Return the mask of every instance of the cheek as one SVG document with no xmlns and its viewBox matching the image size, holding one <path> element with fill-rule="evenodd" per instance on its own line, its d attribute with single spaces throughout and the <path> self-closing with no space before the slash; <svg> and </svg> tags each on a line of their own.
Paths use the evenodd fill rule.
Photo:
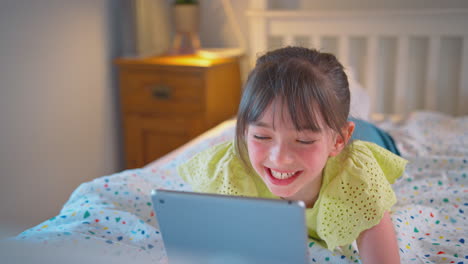
<svg viewBox="0 0 468 264">
<path fill-rule="evenodd" d="M 264 160 L 265 156 L 268 151 L 267 147 L 265 145 L 258 142 L 253 141 L 249 140 L 247 143 L 248 151 L 249 158 L 253 166 L 256 167 L 257 165 L 256 163 Z"/>
<path fill-rule="evenodd" d="M 295 153 L 297 153 L 296 157 L 301 160 L 303 164 L 306 164 L 315 166 L 320 165 L 325 162 L 328 158 L 328 152 L 324 149 L 321 147 L 314 147 L 304 150 L 299 150 Z"/>
</svg>

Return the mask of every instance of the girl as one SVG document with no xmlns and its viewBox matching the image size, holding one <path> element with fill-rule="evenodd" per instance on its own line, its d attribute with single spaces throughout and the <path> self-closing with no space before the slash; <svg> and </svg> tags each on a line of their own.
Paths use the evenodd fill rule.
<svg viewBox="0 0 468 264">
<path fill-rule="evenodd" d="M 299 47 L 287 47 L 267 53 L 258 59 L 255 67 L 248 77 L 238 111 L 235 142 L 226 142 L 200 153 L 179 168 L 180 175 L 195 191 L 304 201 L 307 206 L 306 213 L 309 236 L 331 250 L 338 246 L 348 245 L 356 240 L 363 263 L 399 263 L 398 247 L 389 211 L 396 200 L 390 184 L 403 173 L 406 161 L 389 151 L 371 142 L 354 140 L 348 145 L 356 124 L 348 119 L 350 104 L 350 94 L 347 78 L 342 66 L 333 55 Z"/>
</svg>

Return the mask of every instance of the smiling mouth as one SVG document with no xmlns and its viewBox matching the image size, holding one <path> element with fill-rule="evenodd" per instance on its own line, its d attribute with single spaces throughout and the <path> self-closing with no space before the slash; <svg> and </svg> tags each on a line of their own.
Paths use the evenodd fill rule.
<svg viewBox="0 0 468 264">
<path fill-rule="evenodd" d="M 287 185 L 294 181 L 302 172 L 303 171 L 287 172 L 279 172 L 266 167 L 265 168 L 266 170 L 270 180 L 273 184 L 278 185 Z"/>
<path fill-rule="evenodd" d="M 298 172 L 294 172 L 284 173 L 278 172 L 271 169 L 270 168 L 270 172 L 271 174 L 274 178 L 282 180 L 290 178 L 296 174 Z"/>
</svg>

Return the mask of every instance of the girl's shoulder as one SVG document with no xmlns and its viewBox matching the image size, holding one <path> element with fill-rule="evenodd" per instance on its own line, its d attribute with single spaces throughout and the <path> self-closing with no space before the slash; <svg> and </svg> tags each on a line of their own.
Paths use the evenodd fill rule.
<svg viewBox="0 0 468 264">
<path fill-rule="evenodd" d="M 339 155 L 328 160 L 326 169 L 331 176 L 340 174 L 345 177 L 371 179 L 375 177 L 384 176 L 390 184 L 392 183 L 403 174 L 408 161 L 388 150 L 374 143 L 360 140 L 355 140 Z M 344 170 L 347 173 L 343 173 Z"/>
<path fill-rule="evenodd" d="M 317 214 L 317 234 L 325 241 L 331 250 L 335 247 L 352 243 L 358 237 L 361 232 L 378 224 L 382 218 L 385 211 L 389 211 L 396 201 L 396 197 L 390 184 L 403 174 L 407 161 L 375 144 L 363 141 L 354 141 L 344 153 L 329 159 L 325 168 L 324 175 Z"/>
<path fill-rule="evenodd" d="M 189 160 L 178 167 L 178 172 L 182 179 L 190 185 L 194 191 L 200 192 L 233 195 L 258 196 L 257 185 L 255 180 L 249 167 L 245 165 L 236 153 L 235 146 L 233 141 L 227 141 L 209 148 L 195 155 Z"/>
</svg>

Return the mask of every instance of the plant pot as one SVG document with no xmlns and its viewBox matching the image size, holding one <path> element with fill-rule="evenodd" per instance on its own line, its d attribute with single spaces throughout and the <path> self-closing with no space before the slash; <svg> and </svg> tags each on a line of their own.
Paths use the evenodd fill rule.
<svg viewBox="0 0 468 264">
<path fill-rule="evenodd" d="M 174 16 L 175 28 L 176 32 L 181 33 L 197 33 L 199 29 L 199 10 L 198 5 L 190 4 L 180 4 L 174 6 Z"/>
</svg>

